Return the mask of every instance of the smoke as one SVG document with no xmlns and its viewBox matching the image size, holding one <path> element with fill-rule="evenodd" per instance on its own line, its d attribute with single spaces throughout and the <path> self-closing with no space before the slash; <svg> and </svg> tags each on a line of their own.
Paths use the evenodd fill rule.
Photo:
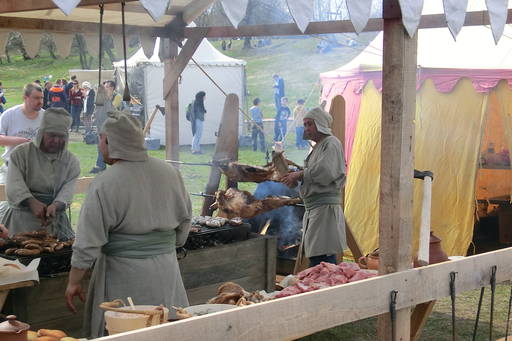
<svg viewBox="0 0 512 341">
<path fill-rule="evenodd" d="M 278 236 L 277 237 L 278 250 L 286 246 L 299 243 L 301 238 L 302 218 L 304 214 L 304 208 L 295 206 L 286 206 L 258 215 L 250 221 L 255 230 L 260 229 L 269 218 L 271 221 L 267 234 Z M 291 189 L 282 183 L 270 181 L 259 183 L 253 195 L 259 200 L 271 195 L 281 196 L 298 197 L 300 193 L 295 189 Z"/>
</svg>

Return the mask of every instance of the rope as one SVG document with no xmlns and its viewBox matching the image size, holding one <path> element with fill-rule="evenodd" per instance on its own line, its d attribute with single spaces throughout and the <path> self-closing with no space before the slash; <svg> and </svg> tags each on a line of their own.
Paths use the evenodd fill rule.
<svg viewBox="0 0 512 341">
<path fill-rule="evenodd" d="M 98 85 L 101 85 L 102 70 L 102 66 L 103 46 L 103 41 L 102 43 L 103 37 L 103 26 L 104 6 L 104 0 L 102 0 L 100 4 L 99 3 L 100 12 L 99 33 L 99 47 L 98 68 L 99 72 L 98 77 Z"/>
<path fill-rule="evenodd" d="M 126 42 L 125 21 L 125 0 L 122 0 L 121 4 L 122 12 L 122 27 L 123 49 L 124 59 L 125 81 L 125 86 L 123 96 L 123 101 L 129 102 L 131 98 L 130 93 L 128 86 L 127 64 L 127 55 Z"/>
</svg>

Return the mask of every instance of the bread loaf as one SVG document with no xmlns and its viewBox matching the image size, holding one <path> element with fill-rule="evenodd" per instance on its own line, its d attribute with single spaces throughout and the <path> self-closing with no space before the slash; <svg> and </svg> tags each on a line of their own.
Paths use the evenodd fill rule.
<svg viewBox="0 0 512 341">
<path fill-rule="evenodd" d="M 53 337 L 58 339 L 63 338 L 67 336 L 63 331 L 59 330 L 41 329 L 39 329 L 38 332 L 38 336 L 43 337 L 41 336 L 46 336 Z"/>
</svg>

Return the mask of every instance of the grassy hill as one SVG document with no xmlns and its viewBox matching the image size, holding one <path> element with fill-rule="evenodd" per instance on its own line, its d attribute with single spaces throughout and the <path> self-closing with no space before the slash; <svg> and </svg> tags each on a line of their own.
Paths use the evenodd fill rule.
<svg viewBox="0 0 512 341">
<path fill-rule="evenodd" d="M 341 66 L 356 56 L 375 35 L 375 33 L 364 33 L 359 36 L 344 34 L 337 35 L 337 39 L 340 43 L 344 43 L 349 39 L 355 38 L 359 45 L 355 47 L 346 46 L 335 48 L 328 54 L 319 54 L 316 47 L 324 38 L 311 36 L 307 37 L 284 37 L 273 39 L 271 44 L 264 47 L 243 49 L 243 40 L 233 40 L 231 49 L 223 52 L 229 56 L 247 61 L 247 86 L 249 94 L 248 100 L 251 104 L 253 98 L 260 97 L 265 116 L 270 117 L 274 116 L 273 97 L 273 83 L 272 74 L 277 73 L 283 77 L 285 81 L 286 94 L 289 99 L 292 108 L 298 98 L 310 98 L 306 104 L 310 108 L 318 103 L 320 88 L 318 84 L 319 73 L 334 69 Z M 51 75 L 53 80 L 60 78 L 68 77 L 68 69 L 80 69 L 79 57 L 75 56 L 53 60 L 42 50 L 41 56 L 32 60 L 25 61 L 19 56 L 15 56 L 12 63 L 0 64 L 0 79 L 3 83 L 8 101 L 7 108 L 22 102 L 22 89 L 24 84 Z M 211 42 L 220 50 L 221 40 Z M 255 39 L 252 44 L 257 44 Z"/>
</svg>

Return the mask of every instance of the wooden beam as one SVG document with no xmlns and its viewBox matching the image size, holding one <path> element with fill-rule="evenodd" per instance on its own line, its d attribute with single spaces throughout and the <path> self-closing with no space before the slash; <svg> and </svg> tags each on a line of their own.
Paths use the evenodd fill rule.
<svg viewBox="0 0 512 341">
<path fill-rule="evenodd" d="M 41 10 L 45 10 L 58 9 L 58 5 L 57 7 L 52 0 L 4 0 L 0 2 L 0 13 L 21 12 L 28 11 Z M 100 0 L 81 0 L 77 7 L 85 6 L 96 5 L 100 4 Z M 117 3 L 121 3 L 121 0 L 103 0 L 105 4 Z M 125 0 L 126 3 L 135 2 L 139 0 Z"/>
<path fill-rule="evenodd" d="M 294 23 L 286 24 L 254 25 L 247 25 L 241 26 L 237 29 L 231 26 L 215 27 L 210 27 L 206 38 L 216 38 L 270 36 L 308 35 L 319 34 L 348 33 L 354 33 L 355 31 L 351 21 L 346 20 L 334 21 L 311 22 L 303 34 Z M 444 14 L 432 14 L 422 16 L 419 27 L 421 29 L 447 27 L 446 22 L 446 18 Z M 489 25 L 489 17 L 487 11 L 466 12 L 466 14 L 464 26 L 474 26 Z M 383 19 L 379 18 L 370 18 L 367 25 L 362 32 L 383 31 Z M 199 28 L 187 27 L 185 30 L 185 37 L 190 36 L 194 30 Z M 508 9 L 507 23 L 512 23 L 512 9 Z"/>
<path fill-rule="evenodd" d="M 172 90 L 165 99 L 165 134 L 166 140 L 165 144 L 166 148 L 166 160 L 179 160 L 179 105 L 178 86 L 173 87 L 168 87 Z M 162 46 L 161 51 L 161 57 L 164 63 L 164 82 L 163 87 L 166 88 L 167 75 L 171 74 L 176 67 L 176 59 L 178 55 L 178 44 L 174 41 L 168 38 L 166 38 L 161 41 Z"/>
<path fill-rule="evenodd" d="M 402 309 L 418 304 L 449 296 L 450 271 L 457 272 L 456 284 L 458 293 L 479 288 L 489 284 L 492 265 L 497 265 L 497 283 L 508 281 L 512 276 L 512 247 L 455 261 L 451 261 L 381 276 L 374 278 L 302 294 L 184 320 L 98 339 L 102 341 L 177 340 L 183 341 L 202 340 L 221 340 L 225 341 L 238 340 L 260 340 L 271 341 L 296 339 L 325 329 L 374 316 L 389 311 L 389 295 L 392 290 L 397 290 L 397 309 Z M 408 334 L 403 340 L 410 339 Z"/>
<path fill-rule="evenodd" d="M 409 37 L 403 26 L 398 0 L 386 0 L 383 4 L 384 27 L 383 48 L 381 154 L 379 238 L 379 273 L 384 274 L 405 270 L 411 267 L 412 251 L 413 209 L 412 205 L 413 191 L 413 145 L 416 84 L 417 41 L 417 33 L 413 39 Z M 378 340 L 408 340 L 410 336 L 410 307 L 397 311 L 395 323 L 391 321 L 389 313 L 379 316 Z M 395 336 L 392 336 L 392 323 L 396 324 Z"/>
<path fill-rule="evenodd" d="M 74 21 L 26 18 L 3 16 L 0 15 L 0 28 L 6 28 L 15 31 L 16 29 L 37 30 L 48 32 L 70 33 L 83 32 L 97 32 L 99 28 L 99 23 L 93 23 Z M 168 37 L 171 33 L 168 28 L 160 27 L 148 27 L 132 25 L 126 25 L 126 31 L 127 35 L 142 35 L 155 37 L 159 36 L 164 37 Z M 113 24 L 103 24 L 104 33 L 117 34 L 122 34 L 122 30 L 121 25 Z"/>
<path fill-rule="evenodd" d="M 421 332 L 427 321 L 434 307 L 436 301 L 435 300 L 426 302 L 416 305 L 412 312 L 411 317 L 411 341 L 418 341 L 420 337 Z"/>
<path fill-rule="evenodd" d="M 237 95 L 231 93 L 226 96 L 223 112 L 218 132 L 218 136 L 215 146 L 215 152 L 212 159 L 214 162 L 217 161 L 226 160 L 237 161 L 238 157 L 238 145 L 239 113 L 239 99 Z M 219 167 L 211 167 L 208 182 L 205 191 L 206 194 L 214 194 L 219 188 L 221 177 L 221 173 Z M 210 197 L 205 197 L 202 208 L 201 215 L 204 216 L 212 216 L 213 210 L 209 207 L 214 203 L 214 199 Z"/>
<path fill-rule="evenodd" d="M 179 77 L 185 68 L 198 47 L 202 41 L 207 31 L 208 30 L 204 28 L 200 28 L 200 30 L 195 31 L 193 37 L 188 38 L 185 44 L 179 53 L 179 54 L 174 63 L 174 68 L 170 70 L 170 72 L 165 75 L 163 91 L 163 98 L 166 99 L 169 95 L 172 89 L 177 83 Z"/>
<path fill-rule="evenodd" d="M 205 11 L 208 7 L 210 7 L 213 2 L 215 2 L 215 0 L 198 0 L 191 2 L 186 6 L 185 7 L 183 11 L 183 20 L 187 25 L 189 24 Z"/>
</svg>

